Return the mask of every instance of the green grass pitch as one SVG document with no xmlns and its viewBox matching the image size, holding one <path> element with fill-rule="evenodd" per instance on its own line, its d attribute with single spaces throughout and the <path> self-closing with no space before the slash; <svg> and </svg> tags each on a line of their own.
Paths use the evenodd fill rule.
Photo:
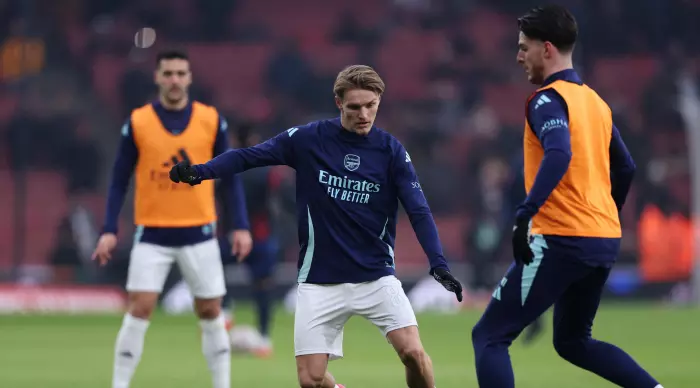
<svg viewBox="0 0 700 388">
<path fill-rule="evenodd" d="M 108 387 L 110 383 L 113 345 L 121 320 L 121 316 L 55 316 L 27 315 L 23 316 L 0 316 L 0 386 L 16 388 L 81 388 Z M 601 310 L 593 332 L 597 338 L 615 343 L 628 351 L 668 388 L 700 388 L 700 310 L 646 305 L 606 305 Z M 172 317 L 159 314 L 153 320 L 147 336 L 145 351 L 132 388 L 150 388 L 160 386 L 171 388 L 209 387 L 209 377 L 205 362 L 200 352 L 199 333 L 194 317 L 188 316 Z M 347 384 L 349 388 L 404 387 L 402 367 L 390 346 L 372 325 L 356 317 L 349 322 L 345 332 L 344 359 L 330 363 L 330 369 L 340 383 Z M 477 311 L 450 315 L 418 315 L 422 339 L 434 362 L 438 388 L 476 387 L 469 330 L 480 315 Z M 527 348 L 517 341 L 511 349 L 518 388 L 564 387 L 569 388 L 613 387 L 612 385 L 559 359 L 551 345 L 551 324 L 548 318 L 547 331 L 536 343 Z M 268 388 L 297 386 L 293 353 L 293 316 L 279 312 L 274 327 L 275 356 L 267 361 L 234 355 L 232 361 L 232 387 L 251 387 Z M 254 319 L 249 308 L 238 308 L 238 322 L 249 323 Z"/>
</svg>

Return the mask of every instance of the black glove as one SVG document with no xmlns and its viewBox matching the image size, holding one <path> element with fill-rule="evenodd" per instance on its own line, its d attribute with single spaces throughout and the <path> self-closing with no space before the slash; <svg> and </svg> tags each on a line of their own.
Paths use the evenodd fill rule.
<svg viewBox="0 0 700 388">
<path fill-rule="evenodd" d="M 170 180 L 176 183 L 187 183 L 193 186 L 201 183 L 201 179 L 198 179 L 196 170 L 190 165 L 188 161 L 182 161 L 173 166 L 169 173 Z"/>
<path fill-rule="evenodd" d="M 522 219 L 517 219 L 513 228 L 512 245 L 514 258 L 518 263 L 522 263 L 526 265 L 532 263 L 534 255 L 529 245 L 529 227 L 530 219 L 526 218 Z"/>
<path fill-rule="evenodd" d="M 461 302 L 463 298 L 462 293 L 462 286 L 460 282 L 454 278 L 454 276 L 447 269 L 439 267 L 433 270 L 432 275 L 436 281 L 440 283 L 446 290 L 450 292 L 454 292 L 458 301 Z"/>
</svg>

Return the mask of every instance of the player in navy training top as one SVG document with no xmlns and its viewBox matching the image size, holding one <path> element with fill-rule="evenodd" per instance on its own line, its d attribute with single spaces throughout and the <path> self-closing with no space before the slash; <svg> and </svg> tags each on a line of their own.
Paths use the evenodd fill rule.
<svg viewBox="0 0 700 388">
<path fill-rule="evenodd" d="M 207 179 L 228 178 L 247 169 L 270 165 L 288 165 L 297 170 L 296 185 L 300 251 L 298 269 L 298 300 L 295 318 L 295 349 L 301 387 L 334 387 L 332 376 L 326 374 L 327 360 L 342 357 L 342 333 L 345 322 L 353 315 L 360 315 L 372 321 L 394 346 L 406 367 L 408 386 L 434 387 L 434 381 L 431 363 L 420 342 L 415 315 L 395 273 L 394 247 L 398 205 L 401 201 L 430 263 L 430 274 L 461 301 L 461 284 L 451 275 L 439 241 L 437 229 L 408 154 L 404 148 L 392 135 L 373 125 L 385 84 L 376 72 L 368 66 L 356 65 L 343 69 L 333 86 L 341 118 L 323 120 L 292 128 L 257 146 L 227 152 L 202 165 L 179 164 L 170 171 L 173 181 L 195 184 Z"/>
<path fill-rule="evenodd" d="M 578 33 L 576 21 L 572 14 L 560 5 L 534 8 L 518 20 L 519 36 L 517 60 L 526 70 L 530 82 L 540 86 L 527 103 L 524 137 L 524 179 L 528 194 L 516 211 L 512 243 L 515 262 L 494 292 L 492 299 L 472 333 L 477 379 L 482 388 L 513 388 L 515 381 L 508 348 L 526 326 L 554 304 L 553 344 L 556 351 L 565 360 L 624 388 L 661 388 L 657 381 L 620 348 L 592 338 L 592 329 L 606 281 L 619 251 L 621 231 L 618 213 L 623 206 L 636 168 L 613 121 L 610 108 L 594 91 L 583 83 L 573 68 L 572 55 Z"/>
</svg>

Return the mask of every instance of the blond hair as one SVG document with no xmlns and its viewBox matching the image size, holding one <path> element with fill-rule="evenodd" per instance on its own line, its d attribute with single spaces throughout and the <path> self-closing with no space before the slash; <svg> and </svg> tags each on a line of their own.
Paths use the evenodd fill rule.
<svg viewBox="0 0 700 388">
<path fill-rule="evenodd" d="M 342 70 L 338 75 L 334 84 L 333 92 L 338 98 L 342 99 L 348 90 L 357 89 L 368 90 L 376 93 L 381 96 L 385 90 L 385 84 L 379 75 L 372 67 L 364 65 L 351 65 Z"/>
</svg>

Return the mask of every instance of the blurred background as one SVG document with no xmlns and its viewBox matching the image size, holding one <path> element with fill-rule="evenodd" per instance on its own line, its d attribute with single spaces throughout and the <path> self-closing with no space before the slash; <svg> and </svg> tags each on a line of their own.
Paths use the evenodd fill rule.
<svg viewBox="0 0 700 388">
<path fill-rule="evenodd" d="M 14 285 L 123 285 L 133 228 L 130 201 L 123 208 L 118 258 L 107 268 L 97 268 L 89 259 L 103 221 L 107 185 L 122 123 L 133 109 L 155 99 L 156 91 L 152 81 L 156 52 L 163 48 L 180 47 L 190 54 L 194 80 L 192 98 L 217 106 L 229 121 L 232 138 L 240 127 L 263 140 L 289 127 L 338 114 L 332 99 L 332 83 L 337 72 L 347 64 L 362 63 L 376 67 L 388 85 L 377 123 L 392 132 L 409 149 L 437 221 L 446 253 L 460 275 L 474 290 L 489 293 L 508 264 L 511 212 L 521 199 L 518 178 L 525 98 L 534 90 L 515 61 L 517 34 L 515 17 L 537 2 L 518 0 L 356 0 L 352 2 L 317 0 L 148 0 L 4 0 L 0 2 L 0 173 L 2 184 L 0 207 L 0 279 Z M 692 182 L 694 148 L 698 145 L 700 66 L 700 46 L 694 41 L 700 34 L 700 0 L 570 0 L 558 1 L 576 13 L 581 32 L 575 58 L 578 72 L 611 104 L 615 118 L 639 170 L 623 214 L 624 242 L 617 269 L 609 284 L 610 297 L 688 299 L 695 259 Z M 294 215 L 288 211 L 289 187 L 275 184 L 273 226 L 283 248 L 277 278 L 287 289 L 294 281 L 297 249 Z M 396 249 L 400 276 L 409 285 L 426 275 L 427 263 L 405 216 L 400 222 Z M 229 282 L 246 285 L 245 273 L 232 267 Z M 293 171 L 284 167 L 278 172 L 282 180 L 293 184 Z M 155 45 L 143 47 L 155 33 Z"/>
<path fill-rule="evenodd" d="M 232 139 L 249 132 L 254 143 L 296 125 L 337 115 L 332 93 L 333 78 L 345 65 L 361 63 L 375 66 L 387 84 L 377 124 L 393 133 L 409 150 L 437 222 L 444 247 L 456 275 L 469 286 L 464 307 L 479 310 L 510 263 L 511 214 L 523 195 L 518 176 L 526 99 L 534 89 L 515 60 L 517 41 L 516 17 L 539 3 L 531 0 L 139 0 L 0 0 L 0 313 L 121 311 L 125 303 L 123 291 L 133 232 L 131 200 L 123 207 L 117 256 L 108 267 L 99 268 L 90 259 L 104 219 L 107 187 L 122 125 L 132 110 L 156 98 L 153 74 L 157 50 L 182 47 L 190 56 L 194 80 L 191 97 L 217 107 L 228 120 Z M 606 300 L 661 302 L 684 305 L 692 301 L 697 262 L 695 217 L 700 201 L 700 148 L 700 0 L 558 0 L 576 14 L 581 32 L 575 55 L 576 69 L 612 107 L 615 120 L 639 168 L 622 216 L 624 240 L 618 264 L 606 287 Z M 294 171 L 280 166 L 271 180 L 269 202 L 261 204 L 272 217 L 267 226 L 281 247 L 276 277 L 280 299 L 294 286 L 298 247 L 293 210 Z M 407 288 L 420 289 L 429 267 L 405 215 L 397 228 L 397 272 Z M 246 270 L 233 265 L 226 268 L 234 299 L 243 300 L 250 296 Z M 411 294 L 417 310 L 433 306 L 446 293 L 426 282 L 421 298 Z M 107 358 L 119 321 L 113 318 L 100 338 L 106 345 L 101 354 Z M 628 320 L 648 319 L 642 311 Z M 178 280 L 176 268 L 169 286 Z M 12 321 L 0 317 L 9 329 Z"/>
</svg>

